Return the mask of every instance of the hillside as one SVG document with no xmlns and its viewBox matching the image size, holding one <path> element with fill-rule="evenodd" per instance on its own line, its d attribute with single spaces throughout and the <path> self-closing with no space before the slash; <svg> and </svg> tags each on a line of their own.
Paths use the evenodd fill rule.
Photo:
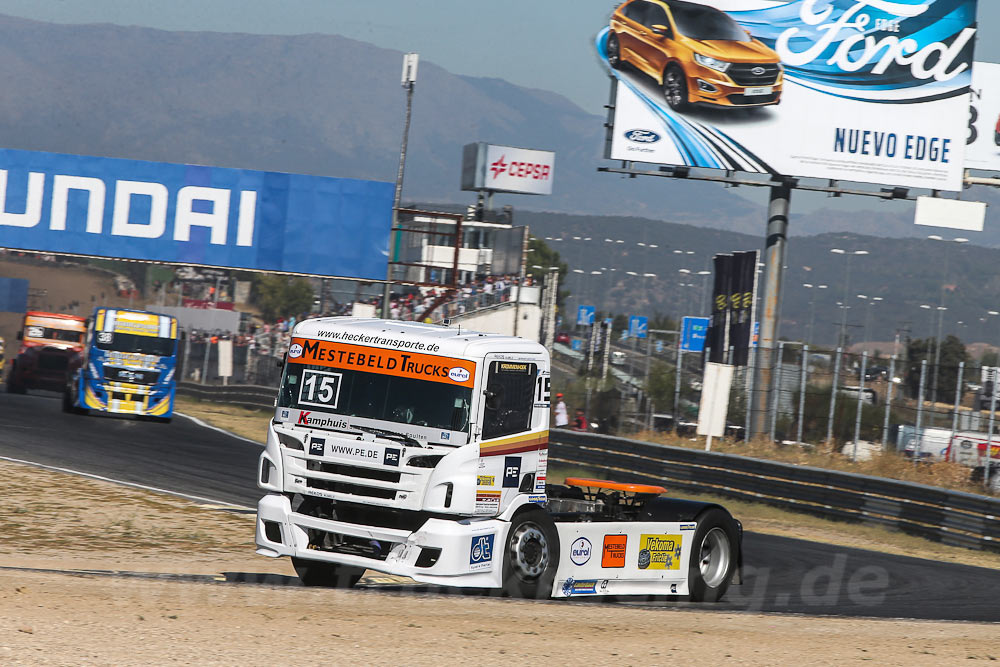
<svg viewBox="0 0 1000 667">
<path fill-rule="evenodd" d="M 395 180 L 405 100 L 398 83 L 401 53 L 338 35 L 275 36 L 197 32 L 171 32 L 126 26 L 50 24 L 0 15 L 0 86 L 0 143 L 3 147 L 386 180 Z M 462 144 L 481 141 L 554 150 L 557 154 L 555 193 L 550 197 L 502 196 L 496 202 L 526 209 L 584 214 L 640 216 L 751 234 L 761 234 L 765 213 L 759 193 L 747 200 L 748 188 L 730 189 L 704 183 L 657 178 L 627 178 L 597 173 L 604 145 L 603 108 L 584 110 L 553 92 L 521 88 L 498 78 L 459 77 L 426 60 L 422 62 L 414 102 L 404 198 L 470 204 L 473 195 L 458 190 Z M 883 236 L 923 236 L 925 231 L 911 226 L 912 205 L 870 203 L 870 211 L 845 210 L 836 199 L 828 209 L 800 216 L 793 201 L 792 225 L 796 235 L 844 230 L 858 232 L 877 228 Z M 975 242 L 1000 246 L 1000 231 L 990 231 Z"/>
</svg>

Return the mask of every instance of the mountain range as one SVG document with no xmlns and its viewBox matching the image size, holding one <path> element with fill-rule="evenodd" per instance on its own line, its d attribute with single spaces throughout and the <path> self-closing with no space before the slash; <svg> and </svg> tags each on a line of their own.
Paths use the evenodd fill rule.
<svg viewBox="0 0 1000 667">
<path fill-rule="evenodd" d="M 206 32 L 171 32 L 131 26 L 53 24 L 0 15 L 0 86 L 0 145 L 13 148 L 394 181 L 404 118 L 404 95 L 398 84 L 401 53 L 339 35 L 276 36 Z M 430 62 L 422 62 L 415 93 L 403 199 L 471 204 L 474 195 L 459 190 L 462 145 L 478 141 L 556 151 L 555 192 L 547 197 L 507 195 L 498 198 L 521 209 L 592 215 L 635 216 L 762 235 L 766 213 L 762 205 L 715 184 L 662 178 L 627 178 L 599 173 L 605 136 L 603 109 L 584 110 L 558 94 L 516 86 L 499 78 L 459 77 Z M 923 236 L 927 230 L 913 228 L 911 208 L 872 203 L 872 211 L 844 210 L 834 206 L 798 216 L 793 201 L 792 232 L 796 236 L 838 231 L 864 231 L 876 225 L 881 236 Z M 975 243 L 1000 246 L 1000 230 L 978 234 Z M 992 191 L 978 188 L 974 195 L 1000 203 Z M 990 222 L 999 220 L 995 205 Z"/>
</svg>

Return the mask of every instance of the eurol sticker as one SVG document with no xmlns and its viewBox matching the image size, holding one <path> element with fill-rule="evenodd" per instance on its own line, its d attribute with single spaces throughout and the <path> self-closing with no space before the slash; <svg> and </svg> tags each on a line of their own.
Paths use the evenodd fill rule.
<svg viewBox="0 0 1000 667">
<path fill-rule="evenodd" d="M 465 382 L 469 380 L 470 374 L 467 369 L 460 367 L 452 367 L 449 372 L 448 375 L 450 379 L 456 382 Z"/>
</svg>

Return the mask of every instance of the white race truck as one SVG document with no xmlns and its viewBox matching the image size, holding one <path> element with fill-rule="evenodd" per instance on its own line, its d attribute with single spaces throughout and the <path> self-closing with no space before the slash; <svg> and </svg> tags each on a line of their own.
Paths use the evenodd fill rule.
<svg viewBox="0 0 1000 667">
<path fill-rule="evenodd" d="M 307 320 L 294 327 L 275 408 L 258 471 L 258 484 L 266 493 L 257 506 L 256 553 L 272 557 L 288 556 L 305 585 L 352 586 L 367 568 L 435 585 L 497 589 L 510 596 L 540 598 L 585 595 L 677 595 L 700 601 L 717 601 L 740 573 L 742 525 L 719 505 L 662 497 L 662 487 L 570 478 L 565 485 L 546 484 L 550 369 L 545 347 L 523 339 L 415 323 L 346 317 Z"/>
</svg>

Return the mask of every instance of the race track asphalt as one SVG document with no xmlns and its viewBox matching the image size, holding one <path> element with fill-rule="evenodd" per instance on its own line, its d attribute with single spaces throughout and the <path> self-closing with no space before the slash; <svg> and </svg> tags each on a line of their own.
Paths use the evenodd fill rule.
<svg viewBox="0 0 1000 667">
<path fill-rule="evenodd" d="M 1000 622 L 1000 572 L 992 570 L 748 532 L 744 538 L 744 585 L 732 587 L 723 602 L 707 606 L 713 610 L 776 612 L 818 615 Z M 259 446 L 177 416 L 168 424 L 102 417 L 63 414 L 57 394 L 12 395 L 0 392 L 0 456 L 62 468 L 242 506 L 255 506 L 260 493 L 254 484 Z M 700 608 L 707 607 L 668 599 L 651 602 L 622 600 L 626 604 Z"/>
</svg>

